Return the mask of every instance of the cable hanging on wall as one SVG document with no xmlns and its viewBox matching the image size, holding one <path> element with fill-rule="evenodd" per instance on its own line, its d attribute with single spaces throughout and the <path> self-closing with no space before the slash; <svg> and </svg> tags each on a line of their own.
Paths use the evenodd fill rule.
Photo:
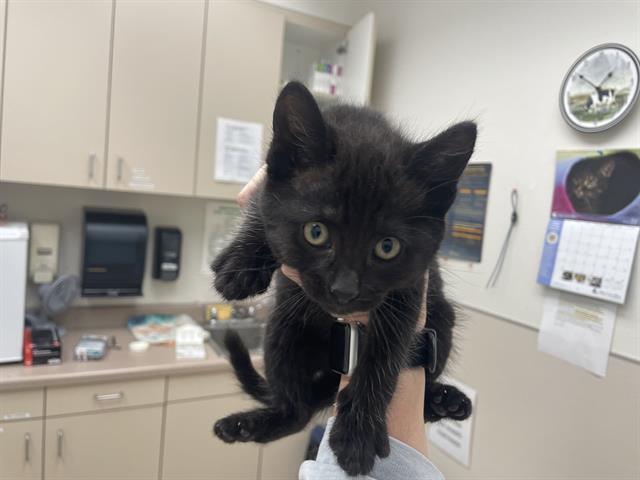
<svg viewBox="0 0 640 480">
<path fill-rule="evenodd" d="M 485 288 L 489 288 L 495 286 L 496 283 L 501 271 L 508 248 L 511 235 L 518 221 L 518 214 L 517 210 L 518 204 L 518 193 L 517 189 L 513 189 L 511 193 L 511 201 L 512 211 L 510 221 L 510 225 L 495 265 L 493 270 L 486 284 Z"/>
</svg>

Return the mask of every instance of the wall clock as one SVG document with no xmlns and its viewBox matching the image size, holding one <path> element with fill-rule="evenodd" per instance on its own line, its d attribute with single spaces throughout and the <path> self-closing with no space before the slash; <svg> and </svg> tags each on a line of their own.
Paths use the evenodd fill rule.
<svg viewBox="0 0 640 480">
<path fill-rule="evenodd" d="M 597 132 L 605 130 L 619 123 L 630 112 L 637 100 L 639 92 L 640 62 L 634 52 L 623 45 L 612 43 L 606 43 L 595 47 L 587 51 L 574 63 L 565 77 L 560 92 L 560 108 L 564 118 L 571 127 L 583 132 Z"/>
</svg>

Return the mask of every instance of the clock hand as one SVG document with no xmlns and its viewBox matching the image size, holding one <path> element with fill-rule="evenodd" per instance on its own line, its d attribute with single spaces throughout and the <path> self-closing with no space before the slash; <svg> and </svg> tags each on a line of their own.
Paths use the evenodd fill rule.
<svg viewBox="0 0 640 480">
<path fill-rule="evenodd" d="M 601 87 L 605 81 L 606 81 L 610 78 L 611 78 L 615 70 L 616 69 L 612 69 L 604 78 L 599 84 L 598 87 Z"/>
<path fill-rule="evenodd" d="M 582 74 L 578 74 L 578 76 L 579 78 L 587 83 L 593 87 L 597 90 L 598 88 L 598 86 L 597 86 L 583 75 Z"/>
</svg>

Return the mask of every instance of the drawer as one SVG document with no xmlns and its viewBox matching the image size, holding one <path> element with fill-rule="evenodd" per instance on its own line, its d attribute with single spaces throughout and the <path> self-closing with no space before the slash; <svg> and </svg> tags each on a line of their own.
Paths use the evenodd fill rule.
<svg viewBox="0 0 640 480">
<path fill-rule="evenodd" d="M 27 390 L 4 392 L 0 392 L 0 421 L 14 420 L 37 417 L 43 416 L 43 405 L 44 393 L 43 389 L 36 389 L 34 390 Z"/>
<path fill-rule="evenodd" d="M 105 383 L 95 383 L 75 386 L 48 388 L 47 393 L 47 416 L 80 412 L 97 411 L 108 409 L 162 403 L 164 399 L 164 377 L 130 381 L 121 381 Z"/>
<path fill-rule="evenodd" d="M 186 375 L 178 375 L 169 377 L 168 390 L 168 400 L 178 400 L 221 395 L 236 394 L 242 391 L 235 376 L 232 372 L 220 372 L 218 373 L 210 373 Z"/>
</svg>

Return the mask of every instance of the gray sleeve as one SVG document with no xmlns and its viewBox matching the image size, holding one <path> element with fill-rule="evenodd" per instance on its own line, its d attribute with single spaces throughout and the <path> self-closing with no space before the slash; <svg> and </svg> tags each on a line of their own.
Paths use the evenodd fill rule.
<svg viewBox="0 0 640 480">
<path fill-rule="evenodd" d="M 403 480 L 410 479 L 433 480 L 444 480 L 443 475 L 426 457 L 416 450 L 400 441 L 390 437 L 390 455 L 383 459 L 377 458 L 373 469 L 368 476 L 358 476 L 359 480 Z M 328 443 L 329 434 L 333 425 L 334 418 L 330 418 L 315 461 L 308 460 L 302 463 L 299 472 L 299 480 L 344 480 L 350 478 L 339 466 L 333 452 Z"/>
</svg>

